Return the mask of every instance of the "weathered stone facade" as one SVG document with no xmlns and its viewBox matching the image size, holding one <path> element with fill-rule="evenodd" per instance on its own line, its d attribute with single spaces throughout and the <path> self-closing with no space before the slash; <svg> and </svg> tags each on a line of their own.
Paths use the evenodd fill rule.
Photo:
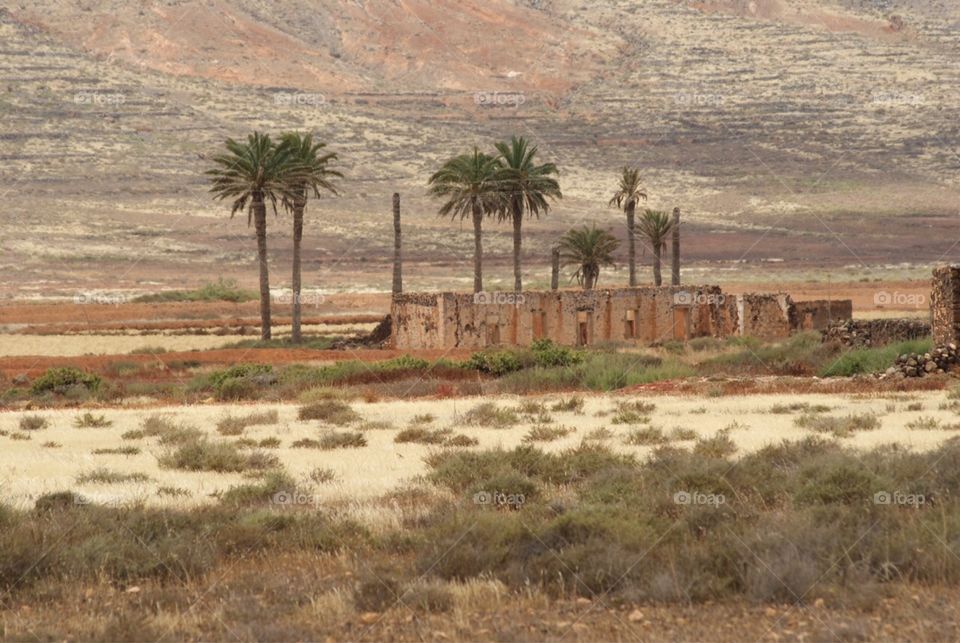
<svg viewBox="0 0 960 643">
<path fill-rule="evenodd" d="M 671 286 L 591 290 L 568 290 L 513 293 L 424 293 L 400 295 L 394 298 L 392 308 L 392 343 L 399 348 L 480 348 L 493 345 L 528 345 L 538 339 L 547 338 L 559 344 L 573 346 L 612 342 L 647 344 L 705 336 L 748 335 L 771 339 L 787 337 L 793 328 L 793 304 L 787 294 L 756 294 L 725 296 L 717 286 L 678 287 Z"/>
<path fill-rule="evenodd" d="M 811 300 L 794 302 L 791 324 L 793 328 L 803 331 L 812 330 L 823 331 L 840 322 L 844 322 L 852 319 L 852 300 Z"/>
<path fill-rule="evenodd" d="M 951 343 L 957 343 L 960 338 L 960 264 L 937 266 L 933 272 L 930 303 L 931 311 L 932 333 L 934 343 L 939 346 Z"/>
</svg>

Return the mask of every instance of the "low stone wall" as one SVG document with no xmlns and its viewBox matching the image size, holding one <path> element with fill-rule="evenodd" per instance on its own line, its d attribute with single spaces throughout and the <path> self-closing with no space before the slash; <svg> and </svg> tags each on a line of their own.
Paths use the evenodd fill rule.
<svg viewBox="0 0 960 643">
<path fill-rule="evenodd" d="M 931 332 L 931 324 L 922 320 L 912 319 L 876 319 L 874 320 L 848 320 L 828 327 L 823 334 L 824 341 L 836 340 L 845 346 L 854 347 L 865 347 L 880 346 L 891 343 L 923 338 L 929 336 Z"/>
</svg>

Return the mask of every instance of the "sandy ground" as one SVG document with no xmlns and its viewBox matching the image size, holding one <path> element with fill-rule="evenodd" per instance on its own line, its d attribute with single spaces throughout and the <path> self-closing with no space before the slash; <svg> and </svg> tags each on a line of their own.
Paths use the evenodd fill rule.
<svg viewBox="0 0 960 643">
<path fill-rule="evenodd" d="M 0 357 L 23 356 L 48 356 L 121 355 L 145 348 L 161 348 L 167 351 L 190 351 L 222 348 L 238 342 L 257 339 L 258 335 L 134 334 L 116 334 L 36 335 L 23 334 L 0 334 Z M 313 334 L 349 335 L 369 332 L 375 325 L 367 324 L 310 327 L 306 332 Z M 277 327 L 273 336 L 278 339 L 289 336 L 290 327 Z"/>
<path fill-rule="evenodd" d="M 311 502 L 358 502 L 373 499 L 426 472 L 423 457 L 436 447 L 394 443 L 394 437 L 415 415 L 429 413 L 436 417 L 432 427 L 448 427 L 479 440 L 478 449 L 519 445 L 533 421 L 526 421 L 507 429 L 462 426 L 460 415 L 483 401 L 493 400 L 503 407 L 516 407 L 519 397 L 356 403 L 352 405 L 366 421 L 388 422 L 392 428 L 365 430 L 367 447 L 329 451 L 291 448 L 291 443 L 300 438 L 314 438 L 327 428 L 319 422 L 298 422 L 295 405 L 212 405 L 150 409 L 107 409 L 102 411 L 114 424 L 108 428 L 74 428 L 75 409 L 39 412 L 51 422 L 49 428 L 31 432 L 31 440 L 13 440 L 22 412 L 0 413 L 0 431 L 9 433 L 0 439 L 0 499 L 18 506 L 30 506 L 40 494 L 67 489 L 75 490 L 98 502 L 209 503 L 217 493 L 245 481 L 241 474 L 197 473 L 158 469 L 157 458 L 164 450 L 154 439 L 121 440 L 122 433 L 139 428 L 143 418 L 159 412 L 203 430 L 216 440 L 234 440 L 216 433 L 216 421 L 225 415 L 277 408 L 280 420 L 277 425 L 249 427 L 243 436 L 258 439 L 278 437 L 282 446 L 272 451 L 294 477 L 315 490 Z M 946 425 L 957 422 L 954 412 L 937 409 L 946 396 L 942 391 L 873 397 L 825 395 L 759 395 L 716 398 L 664 396 L 642 398 L 655 404 L 651 424 L 668 431 L 677 426 L 695 430 L 699 436 L 709 436 L 727 427 L 742 454 L 785 439 L 797 439 L 810 433 L 793 425 L 797 414 L 772 414 L 772 405 L 799 402 L 828 405 L 831 415 L 871 412 L 879 416 L 881 427 L 843 440 L 845 444 L 864 449 L 891 442 L 918 450 L 929 449 L 960 432 L 955 430 L 910 430 L 905 425 L 921 416 L 937 418 Z M 556 451 L 576 445 L 593 430 L 604 426 L 615 434 L 606 441 L 612 448 L 644 456 L 652 447 L 626 446 L 622 437 L 635 427 L 611 424 L 615 402 L 641 398 L 600 394 L 587 397 L 583 413 L 551 412 L 554 425 L 574 427 L 574 433 L 552 443 L 539 443 L 545 450 Z M 141 472 L 151 476 L 150 483 L 110 485 L 76 484 L 75 476 L 99 467 L 126 473 Z M 334 482 L 317 486 L 306 479 L 315 466 L 331 469 L 338 476 Z M 92 455 L 92 449 L 139 445 L 141 453 L 133 456 Z M 190 498 L 159 498 L 156 490 L 160 484 L 189 490 Z M 555 395 L 529 399 L 551 403 L 561 398 Z M 906 410 L 907 403 L 922 404 L 921 410 Z M 42 446 L 51 441 L 62 445 L 54 448 Z M 691 441 L 676 444 L 691 446 Z"/>
</svg>

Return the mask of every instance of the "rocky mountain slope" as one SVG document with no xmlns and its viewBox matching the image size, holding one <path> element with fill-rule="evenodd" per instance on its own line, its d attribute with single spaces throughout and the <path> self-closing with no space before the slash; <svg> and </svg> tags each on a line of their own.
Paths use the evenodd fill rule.
<svg viewBox="0 0 960 643">
<path fill-rule="evenodd" d="M 654 208 L 682 207 L 687 214 L 686 257 L 706 269 L 776 262 L 806 270 L 851 265 L 868 272 L 889 264 L 920 265 L 957 255 L 955 225 L 960 186 L 960 7 L 944 0 L 871 0 L 575 1 L 439 0 L 351 1 L 171 0 L 0 0 L 0 189 L 6 208 L 0 223 L 4 293 L 25 294 L 96 287 L 140 290 L 223 275 L 252 277 L 250 231 L 210 200 L 201 175 L 207 155 L 227 136 L 242 136 L 251 130 L 312 129 L 339 151 L 346 175 L 341 197 L 313 205 L 307 239 L 307 280 L 340 288 L 378 288 L 389 283 L 389 194 L 402 192 L 410 261 L 418 265 L 424 286 L 459 284 L 432 278 L 454 274 L 469 284 L 469 229 L 437 219 L 423 185 L 444 157 L 516 133 L 537 139 L 544 157 L 560 164 L 565 197 L 548 219 L 528 225 L 529 270 L 539 279 L 547 250 L 561 229 L 592 219 L 622 229 L 617 213 L 606 207 L 619 165 L 642 166 Z M 508 230 L 490 225 L 487 246 L 493 273 L 507 272 Z M 289 223 L 282 215 L 273 224 L 278 283 L 284 279 Z"/>
</svg>

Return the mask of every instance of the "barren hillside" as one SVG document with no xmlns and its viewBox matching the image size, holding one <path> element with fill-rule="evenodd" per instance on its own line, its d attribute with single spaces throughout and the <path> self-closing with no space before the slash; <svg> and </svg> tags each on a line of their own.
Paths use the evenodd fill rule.
<svg viewBox="0 0 960 643">
<path fill-rule="evenodd" d="M 251 130 L 313 129 L 341 154 L 344 174 L 342 196 L 311 205 L 305 256 L 306 284 L 345 290 L 385 288 L 389 281 L 389 194 L 402 192 L 412 287 L 468 285 L 470 230 L 437 218 L 423 187 L 431 171 L 448 155 L 516 133 L 537 139 L 543 156 L 560 164 L 565 197 L 548 219 L 528 225 L 528 282 L 542 281 L 547 249 L 561 229 L 590 218 L 621 228 L 617 213 L 605 207 L 619 166 L 631 162 L 643 167 L 653 207 L 682 206 L 688 223 L 684 256 L 704 275 L 774 266 L 811 275 L 850 266 L 866 279 L 896 269 L 914 277 L 939 258 L 960 258 L 955 227 L 960 186 L 960 6 L 948 2 L 840 0 L 609 1 L 461 1 L 333 2 L 195 1 L 1 0 L 0 5 L 0 160 L 0 190 L 6 206 L 0 229 L 4 295 L 72 294 L 82 289 L 148 290 L 224 276 L 252 279 L 252 233 L 209 198 L 201 175 L 207 155 L 227 136 L 242 136 Z M 508 274 L 508 231 L 490 224 L 487 245 L 492 283 Z M 288 222 L 283 215 L 271 222 L 276 284 L 287 278 Z"/>
</svg>

